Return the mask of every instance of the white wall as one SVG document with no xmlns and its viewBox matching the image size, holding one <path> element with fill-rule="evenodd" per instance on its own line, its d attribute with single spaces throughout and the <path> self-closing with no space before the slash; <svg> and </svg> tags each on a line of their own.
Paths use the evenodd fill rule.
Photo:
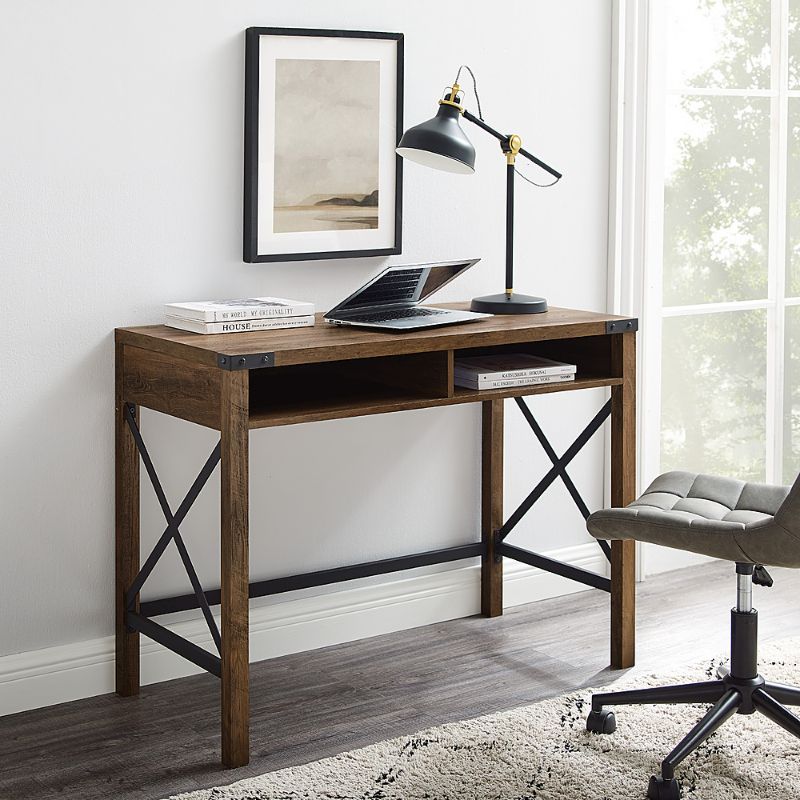
<svg viewBox="0 0 800 800">
<path fill-rule="evenodd" d="M 243 30 L 252 25 L 403 31 L 406 37 L 405 118 L 407 126 L 432 116 L 440 93 L 463 61 L 475 69 L 487 121 L 522 134 L 525 146 L 566 173 L 560 186 L 546 191 L 517 182 L 517 287 L 563 305 L 601 310 L 605 307 L 611 2 L 512 0 L 500 8 L 484 2 L 376 2 L 372 0 L 295 0 L 291 3 L 73 0 L 0 0 L 0 246 L 2 335 L 0 349 L 0 656 L 95 640 L 113 630 L 113 327 L 158 322 L 164 301 L 267 293 L 311 299 L 325 310 L 390 261 L 382 258 L 251 266 L 241 261 Z M 262 431 L 251 435 L 251 574 L 260 578 L 455 544 L 477 538 L 479 502 L 479 408 L 458 407 Z M 505 169 L 495 141 L 474 129 L 468 131 L 478 151 L 478 172 L 469 179 L 405 165 L 404 252 L 393 263 L 481 256 L 484 262 L 442 294 L 444 301 L 502 289 Z M 212 432 L 145 412 L 144 434 L 175 506 L 215 442 Z M 589 541 L 564 488 L 556 486 L 514 535 L 517 542 L 546 551 Z M 507 505 L 514 506 L 550 465 L 517 411 L 507 404 Z M 218 584 L 216 478 L 183 527 L 203 582 Z M 602 391 L 532 401 L 561 452 L 600 406 Z M 603 437 L 597 437 L 570 470 L 593 508 L 603 504 Z M 171 551 L 143 593 L 152 597 L 188 589 L 177 558 Z M 143 548 L 154 542 L 164 524 L 147 484 L 143 483 Z"/>
</svg>

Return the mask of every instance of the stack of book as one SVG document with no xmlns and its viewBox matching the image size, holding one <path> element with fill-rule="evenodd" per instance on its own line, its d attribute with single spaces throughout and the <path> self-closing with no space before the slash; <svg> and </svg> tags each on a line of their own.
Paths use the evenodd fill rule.
<svg viewBox="0 0 800 800">
<path fill-rule="evenodd" d="M 165 305 L 165 324 L 171 327 L 202 334 L 234 333 L 272 329 L 314 326 L 314 303 L 274 297 L 259 297 L 245 299 L 174 303 Z"/>
<path fill-rule="evenodd" d="M 457 386 L 477 390 L 505 388 L 547 383 L 558 383 L 575 380 L 576 365 L 557 361 L 525 353 L 510 353 L 498 355 L 457 358 L 455 362 L 454 378 Z"/>
</svg>

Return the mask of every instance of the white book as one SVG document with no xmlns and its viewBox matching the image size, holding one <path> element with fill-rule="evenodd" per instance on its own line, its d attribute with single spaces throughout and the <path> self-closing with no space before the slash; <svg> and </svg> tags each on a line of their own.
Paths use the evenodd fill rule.
<svg viewBox="0 0 800 800">
<path fill-rule="evenodd" d="M 205 322 L 167 315 L 164 322 L 168 326 L 200 334 L 214 334 L 235 333 L 277 329 L 308 327 L 313 326 L 316 318 L 312 315 L 273 318 L 234 320 L 218 322 Z"/>
<path fill-rule="evenodd" d="M 316 312 L 313 303 L 277 297 L 258 297 L 254 298 L 177 303 L 167 304 L 164 309 L 168 317 L 177 317 L 204 322 L 218 322 L 231 320 L 302 316 L 312 315 Z"/>
<path fill-rule="evenodd" d="M 486 356 L 460 358 L 455 361 L 455 374 L 465 378 L 476 380 L 481 385 L 502 380 L 561 375 L 574 376 L 577 370 L 575 365 L 525 353 L 511 353 Z"/>
<path fill-rule="evenodd" d="M 562 383 L 576 380 L 573 372 L 572 374 L 562 374 L 502 379 L 498 379 L 490 381 L 479 381 L 478 379 L 455 375 L 454 380 L 455 385 L 475 390 L 481 390 L 505 388 L 511 388 L 531 385 L 557 383 Z"/>
</svg>

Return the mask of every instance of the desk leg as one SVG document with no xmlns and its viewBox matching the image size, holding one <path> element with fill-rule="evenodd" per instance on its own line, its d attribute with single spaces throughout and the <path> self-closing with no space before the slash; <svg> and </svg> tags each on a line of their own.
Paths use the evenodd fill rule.
<svg viewBox="0 0 800 800">
<path fill-rule="evenodd" d="M 504 401 L 501 399 L 482 402 L 482 539 L 487 549 L 482 559 L 481 582 L 481 612 L 484 616 L 491 617 L 503 615 L 503 566 L 501 558 L 495 559 L 495 544 L 494 533 L 503 525 L 503 421 Z"/>
<path fill-rule="evenodd" d="M 617 507 L 624 506 L 635 500 L 635 374 L 636 368 L 635 333 L 625 333 L 612 336 L 612 363 L 614 374 L 623 377 L 623 384 L 612 388 L 611 461 L 611 505 Z M 635 541 L 611 541 L 611 666 L 618 669 L 630 667 L 635 664 Z"/>
<path fill-rule="evenodd" d="M 128 629 L 125 623 L 125 593 L 139 572 L 140 556 L 140 463 L 135 441 L 125 418 L 123 385 L 124 367 L 124 345 L 116 344 L 115 383 L 115 579 L 116 693 L 122 696 L 130 696 L 139 694 L 140 673 L 139 632 Z M 138 408 L 133 415 L 138 420 Z"/>
<path fill-rule="evenodd" d="M 221 399 L 221 662 L 222 762 L 225 767 L 232 768 L 246 765 L 249 761 L 249 610 L 248 594 L 249 574 L 248 520 L 249 476 L 248 451 L 249 444 L 248 413 L 249 374 L 247 370 L 235 371 L 222 370 Z"/>
</svg>

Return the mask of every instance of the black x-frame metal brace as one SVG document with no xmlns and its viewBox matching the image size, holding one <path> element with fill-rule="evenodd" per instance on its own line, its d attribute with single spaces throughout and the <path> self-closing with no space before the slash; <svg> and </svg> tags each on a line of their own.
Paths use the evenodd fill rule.
<svg viewBox="0 0 800 800">
<path fill-rule="evenodd" d="M 173 514 L 136 421 L 134 405 L 125 404 L 124 415 L 166 520 L 167 526 L 125 594 L 125 621 L 129 629 L 142 633 L 217 677 L 221 675 L 221 658 L 153 621 L 152 617 L 201 607 L 217 649 L 221 652 L 221 638 L 217 624 L 209 606 L 220 604 L 220 590 L 203 590 L 180 532 L 179 528 L 221 458 L 221 443 L 217 444 L 178 508 Z M 249 583 L 249 597 L 254 598 L 436 564 L 483 556 L 486 546 L 480 542 L 431 551 L 257 582 Z M 136 607 L 138 594 L 171 540 L 175 542 L 193 589 L 193 594 L 142 602 Z"/>
<path fill-rule="evenodd" d="M 128 628 L 142 633 L 217 677 L 221 675 L 221 658 L 153 621 L 151 617 L 201 608 L 218 653 L 222 646 L 220 632 L 210 607 L 220 603 L 220 589 L 203 590 L 179 529 L 221 458 L 221 443 L 217 443 L 174 514 L 170 506 L 136 421 L 134 405 L 126 404 L 124 408 L 125 417 L 167 523 L 165 528 L 125 595 L 125 617 Z M 560 458 L 548 440 L 523 398 L 517 397 L 515 401 L 552 463 L 552 467 L 495 534 L 495 556 L 498 560 L 504 556 L 610 593 L 610 579 L 507 543 L 504 539 L 557 478 L 562 480 L 584 518 L 589 516 L 589 510 L 566 470 L 569 464 L 611 414 L 611 400 L 607 402 Z M 486 543 L 478 542 L 404 556 L 250 583 L 249 596 L 253 598 L 475 557 L 486 555 Z M 137 598 L 144 584 L 171 541 L 174 541 L 193 589 L 192 594 L 140 602 L 137 611 Z M 606 542 L 598 542 L 609 559 L 610 549 Z"/>
<path fill-rule="evenodd" d="M 538 568 L 607 592 L 611 592 L 611 581 L 606 577 L 507 543 L 505 539 L 554 481 L 558 478 L 562 480 L 585 520 L 591 513 L 567 472 L 567 466 L 600 428 L 611 414 L 612 406 L 610 398 L 560 458 L 552 446 L 522 397 L 515 397 L 515 401 L 551 461 L 553 466 L 532 490 L 500 528 L 494 532 L 494 550 L 497 560 L 504 556 Z M 607 542 L 597 541 L 609 561 L 612 552 Z"/>
<path fill-rule="evenodd" d="M 124 408 L 125 417 L 167 523 L 166 528 L 126 593 L 125 600 L 126 609 L 125 616 L 127 626 L 144 634 L 179 654 L 218 677 L 221 673 L 221 662 L 220 658 L 149 619 L 142 609 L 136 610 L 136 602 L 139 593 L 170 541 L 174 541 L 193 589 L 197 604 L 201 608 L 218 653 L 221 653 L 221 635 L 180 532 L 179 527 L 219 461 L 221 456 L 221 444 L 217 444 L 180 505 L 176 514 L 173 514 L 136 421 L 134 405 L 126 404 Z"/>
</svg>

